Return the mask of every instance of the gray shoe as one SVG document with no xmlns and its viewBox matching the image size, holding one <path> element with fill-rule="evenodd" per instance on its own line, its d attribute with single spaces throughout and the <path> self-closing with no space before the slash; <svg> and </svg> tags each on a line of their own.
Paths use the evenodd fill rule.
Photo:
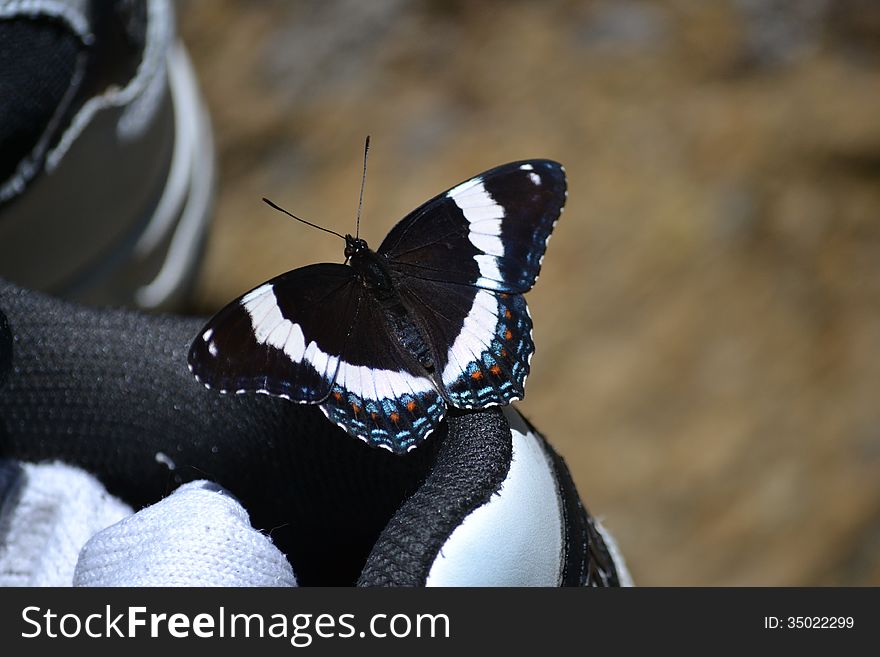
<svg viewBox="0 0 880 657">
<path fill-rule="evenodd" d="M 173 10 L 169 0 L 119 0 L 115 2 L 69 0 L 65 2 L 0 0 L 0 275 L 22 285 L 93 304 L 129 305 L 145 309 L 173 309 L 186 294 L 200 255 L 211 206 L 214 178 L 214 154 L 208 117 L 202 105 L 188 57 L 175 36 Z"/>
</svg>

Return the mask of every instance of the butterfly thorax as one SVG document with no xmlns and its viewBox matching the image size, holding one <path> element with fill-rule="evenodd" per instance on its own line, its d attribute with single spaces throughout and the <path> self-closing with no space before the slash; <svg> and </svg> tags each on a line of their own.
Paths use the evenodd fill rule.
<svg viewBox="0 0 880 657">
<path fill-rule="evenodd" d="M 380 300 L 390 295 L 394 295 L 394 286 L 390 272 L 384 261 L 384 257 L 371 250 L 365 240 L 346 235 L 346 247 L 344 253 L 350 265 L 355 271 L 359 280 Z"/>
<path fill-rule="evenodd" d="M 392 274 L 387 264 L 385 256 L 372 251 L 364 240 L 346 235 L 346 244 L 345 255 L 358 278 L 370 293 L 371 299 L 375 301 L 382 310 L 390 331 L 404 348 L 425 368 L 430 371 L 434 368 L 433 358 L 422 331 L 404 305 L 396 288 Z"/>
</svg>

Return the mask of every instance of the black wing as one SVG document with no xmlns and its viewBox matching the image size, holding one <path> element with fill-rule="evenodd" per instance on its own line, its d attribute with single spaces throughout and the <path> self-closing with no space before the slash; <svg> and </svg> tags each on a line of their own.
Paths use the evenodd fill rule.
<svg viewBox="0 0 880 657">
<path fill-rule="evenodd" d="M 539 273 L 547 242 L 566 200 L 566 181 L 563 166 L 550 160 L 530 160 L 502 165 L 479 175 L 430 200 L 411 213 L 394 227 L 378 249 L 378 253 L 385 254 L 394 270 L 404 275 L 435 281 L 464 284 L 509 293 L 522 293 L 531 288 Z"/>
<path fill-rule="evenodd" d="M 538 276 L 549 237 L 566 200 L 566 178 L 561 164 L 546 160 L 530 160 L 503 165 L 479 175 L 428 201 L 395 226 L 377 251 L 387 256 L 389 267 L 397 274 L 398 288 L 405 306 L 420 320 L 431 344 L 436 367 L 436 378 L 450 404 L 460 408 L 481 408 L 522 398 L 534 348 L 531 333 L 532 325 L 522 293 L 530 289 Z"/>
<path fill-rule="evenodd" d="M 285 273 L 256 288 L 225 307 L 209 321 L 191 346 L 188 360 L 191 371 L 207 387 L 226 393 L 256 392 L 285 398 L 295 402 L 314 403 L 323 401 L 329 394 L 363 294 L 363 287 L 355 283 L 352 268 L 337 264 L 316 264 Z"/>
</svg>

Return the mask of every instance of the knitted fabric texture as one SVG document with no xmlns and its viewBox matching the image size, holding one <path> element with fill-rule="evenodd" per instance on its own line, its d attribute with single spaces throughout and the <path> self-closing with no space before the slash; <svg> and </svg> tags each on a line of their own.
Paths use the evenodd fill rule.
<svg viewBox="0 0 880 657">
<path fill-rule="evenodd" d="M 98 533 L 83 547 L 73 580 L 74 586 L 296 586 L 296 580 L 288 562 L 267 537 L 251 528 L 247 513 L 235 499 L 211 482 L 197 481 L 183 485 L 166 499 Z"/>
<path fill-rule="evenodd" d="M 131 514 L 132 509 L 112 496 L 91 476 L 79 469 L 59 463 L 43 464 L 18 464 L 8 461 L 0 461 L 0 481 L 4 481 L 0 493 L 0 586 L 70 586 L 80 550 L 95 533 Z"/>
<path fill-rule="evenodd" d="M 15 20 L 0 20 L 0 79 L 4 82 L 0 96 L 0 160 L 0 185 L 9 179 L 22 159 L 31 154 L 55 113 L 70 85 L 81 46 L 77 37 L 58 23 L 47 20 L 28 20 L 20 18 Z"/>
</svg>

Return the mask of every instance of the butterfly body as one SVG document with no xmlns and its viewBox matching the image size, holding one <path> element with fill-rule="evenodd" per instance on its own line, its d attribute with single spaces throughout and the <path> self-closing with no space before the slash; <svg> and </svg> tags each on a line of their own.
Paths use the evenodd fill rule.
<svg viewBox="0 0 880 657">
<path fill-rule="evenodd" d="M 385 256 L 378 254 L 370 249 L 365 241 L 346 234 L 346 247 L 344 253 L 354 271 L 359 282 L 364 286 L 372 301 L 382 308 L 389 332 L 419 363 L 427 371 L 433 371 L 433 359 L 422 329 L 418 325 L 411 311 L 405 307 L 398 292 L 393 273 Z"/>
<path fill-rule="evenodd" d="M 361 238 L 345 235 L 345 264 L 317 264 L 292 270 L 252 290 L 220 311 L 193 342 L 188 365 L 202 384 L 229 393 L 255 392 L 318 405 L 329 419 L 367 443 L 401 453 L 418 446 L 438 425 L 449 407 L 468 409 L 504 404 L 523 397 L 532 353 L 532 323 L 522 294 L 530 289 L 538 276 L 546 245 L 567 196 L 563 167 L 549 160 L 531 160 L 503 165 L 473 178 L 432 199 L 397 223 L 375 252 Z"/>
</svg>

